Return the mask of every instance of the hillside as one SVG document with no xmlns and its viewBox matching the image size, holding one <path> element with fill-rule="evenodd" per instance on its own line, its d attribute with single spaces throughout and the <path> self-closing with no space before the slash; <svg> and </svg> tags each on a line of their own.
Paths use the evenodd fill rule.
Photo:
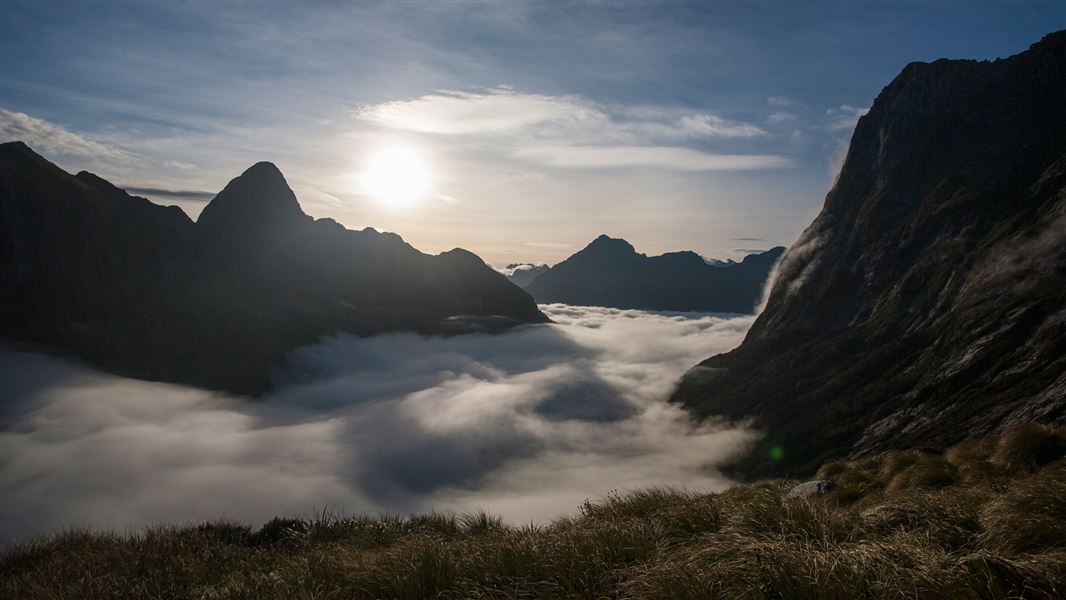
<svg viewBox="0 0 1066 600">
<path fill-rule="evenodd" d="M 1066 109 L 1066 32 L 1057 32 L 1018 55 L 993 61 L 951 60 L 911 64 L 884 89 L 856 127 L 839 178 L 826 197 L 823 210 L 784 257 L 766 307 L 738 349 L 706 360 L 686 374 L 674 398 L 697 416 L 753 417 L 767 435 L 760 449 L 735 470 L 748 477 L 782 474 L 805 475 L 829 458 L 924 445 L 941 446 L 1027 421 L 1066 422 Z"/>
<path fill-rule="evenodd" d="M 78 356 L 110 370 L 143 378 L 184 383 L 255 395 L 269 387 L 271 370 L 289 350 L 335 332 L 366 334 L 400 330 L 446 333 L 547 321 L 531 297 L 466 250 L 456 249 L 434 257 L 421 253 L 394 234 L 372 230 L 350 231 L 330 219 L 316 220 L 304 213 L 280 171 L 271 163 L 258 163 L 230 182 L 205 208 L 195 224 L 179 208 L 159 206 L 129 194 L 91 173 L 67 174 L 18 141 L 0 145 L 0 335 L 6 340 Z"/>
<path fill-rule="evenodd" d="M 71 531 L 5 550 L 0 556 L 0 596 L 25 599 L 96 598 L 585 598 L 680 599 L 729 598 L 947 598 L 1052 600 L 1066 594 L 1066 434 L 1028 425 L 1001 436 L 957 446 L 943 455 L 917 451 L 891 453 L 854 462 L 826 464 L 818 474 L 837 482 L 832 492 L 804 499 L 783 499 L 795 482 L 777 480 L 735 487 L 718 495 L 662 488 L 612 494 L 583 506 L 579 515 L 543 525 L 508 526 L 486 513 L 339 517 L 325 514 L 313 519 L 275 519 L 256 531 L 241 523 L 217 522 L 123 534 Z"/>
<path fill-rule="evenodd" d="M 740 263 L 711 265 L 694 252 L 675 252 L 651 257 L 638 253 L 627 241 L 601 235 L 583 249 L 536 277 L 526 288 L 540 303 L 560 303 L 629 309 L 750 313 L 755 311 L 770 273 L 784 249 L 780 247 L 747 256 Z"/>
</svg>

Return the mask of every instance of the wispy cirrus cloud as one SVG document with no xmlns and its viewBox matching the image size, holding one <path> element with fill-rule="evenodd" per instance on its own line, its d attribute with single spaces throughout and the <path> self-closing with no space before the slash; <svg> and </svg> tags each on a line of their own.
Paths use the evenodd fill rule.
<svg viewBox="0 0 1066 600">
<path fill-rule="evenodd" d="M 563 249 L 573 247 L 573 244 L 560 242 L 531 241 L 530 241 L 528 242 L 524 242 L 524 245 L 531 247 L 540 248 Z"/>
<path fill-rule="evenodd" d="M 195 164 L 174 160 L 167 160 L 163 162 L 163 166 L 174 168 L 181 170 L 191 170 L 196 168 Z"/>
<path fill-rule="evenodd" d="M 794 120 L 798 117 L 791 112 L 783 111 L 776 111 L 771 113 L 767 117 L 767 121 L 771 123 L 780 123 Z"/>
<path fill-rule="evenodd" d="M 783 168 L 792 165 L 789 159 L 775 155 L 714 154 L 688 148 L 661 146 L 573 146 L 532 145 L 514 148 L 511 152 L 516 156 L 534 161 L 547 166 L 567 168 L 622 168 L 647 167 L 678 171 L 739 171 Z"/>
<path fill-rule="evenodd" d="M 457 135 L 515 133 L 532 127 L 553 124 L 557 127 L 586 127 L 597 123 L 603 125 L 609 123 L 608 116 L 587 101 L 575 96 L 554 96 L 518 93 L 506 87 L 496 87 L 481 93 L 442 91 L 407 100 L 400 100 L 359 107 L 353 111 L 355 118 L 387 128 L 422 133 Z"/>
<path fill-rule="evenodd" d="M 90 139 L 56 124 L 21 112 L 0 108 L 0 141 L 22 141 L 35 148 L 61 155 L 98 159 L 127 160 L 133 157 L 130 153 L 116 147 Z"/>
<path fill-rule="evenodd" d="M 584 169 L 643 167 L 677 171 L 713 171 L 781 168 L 790 164 L 788 159 L 774 155 L 718 154 L 689 146 L 710 141 L 745 140 L 769 136 L 768 132 L 753 124 L 703 112 L 651 106 L 605 106 L 575 95 L 549 95 L 524 93 L 502 86 L 475 93 L 443 91 L 415 98 L 359 107 L 352 112 L 357 119 L 384 128 L 426 134 L 479 137 L 510 148 L 511 157 L 545 166 Z"/>
<path fill-rule="evenodd" d="M 653 107 L 606 107 L 576 95 L 548 95 L 519 92 L 507 86 L 499 86 L 480 92 L 440 91 L 409 100 L 400 100 L 358 107 L 352 112 L 356 118 L 387 128 L 423 133 L 455 135 L 530 133 L 535 127 L 535 135 L 619 140 L 697 138 L 748 138 L 764 136 L 767 132 L 752 124 L 728 119 L 708 113 Z"/>
</svg>

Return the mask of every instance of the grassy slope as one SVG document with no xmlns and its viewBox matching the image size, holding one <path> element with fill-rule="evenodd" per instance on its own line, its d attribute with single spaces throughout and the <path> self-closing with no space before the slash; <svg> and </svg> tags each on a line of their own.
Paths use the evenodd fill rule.
<svg viewBox="0 0 1066 600">
<path fill-rule="evenodd" d="M 1001 437 L 962 444 L 943 454 L 914 451 L 825 465 L 818 475 L 838 481 L 838 489 L 815 500 L 781 500 L 793 481 L 772 481 L 740 486 L 715 495 L 656 488 L 614 495 L 582 507 L 581 515 L 538 527 L 508 527 L 486 514 L 322 518 L 312 521 L 276 519 L 254 534 L 247 526 L 215 522 L 191 528 L 155 528 L 136 535 L 70 532 L 13 548 L 0 555 L 0 596 L 7 598 L 523 598 L 1066 598 L 1066 432 L 1026 425 Z"/>
</svg>

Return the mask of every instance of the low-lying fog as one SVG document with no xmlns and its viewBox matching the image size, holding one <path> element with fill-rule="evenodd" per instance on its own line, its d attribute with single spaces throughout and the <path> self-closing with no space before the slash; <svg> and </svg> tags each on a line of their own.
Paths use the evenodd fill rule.
<svg viewBox="0 0 1066 600">
<path fill-rule="evenodd" d="M 681 410 L 664 402 L 679 375 L 700 360 L 738 345 L 754 317 L 704 314 L 664 314 L 559 305 L 541 307 L 557 324 L 527 327 L 502 335 L 471 335 L 443 338 L 398 334 L 363 339 L 343 336 L 295 352 L 274 393 L 255 401 L 183 387 L 125 379 L 42 355 L 4 350 L 0 356 L 0 452 L 0 533 L 5 543 L 72 525 L 125 530 L 155 523 L 185 523 L 223 517 L 259 524 L 275 515 L 310 516 L 324 508 L 341 513 L 487 509 L 514 522 L 540 521 L 577 510 L 582 501 L 611 491 L 665 483 L 714 490 L 730 484 L 714 468 L 755 439 L 747 429 L 690 425 Z"/>
</svg>

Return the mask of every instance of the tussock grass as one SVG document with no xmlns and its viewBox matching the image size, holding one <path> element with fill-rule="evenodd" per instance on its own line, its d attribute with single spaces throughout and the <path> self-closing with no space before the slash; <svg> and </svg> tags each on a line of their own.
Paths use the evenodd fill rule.
<svg viewBox="0 0 1066 600">
<path fill-rule="evenodd" d="M 1004 468 L 1014 470 L 1038 468 L 1061 457 L 1066 450 L 1066 431 L 1037 424 L 1028 424 L 1013 429 L 1007 432 L 997 440 L 994 451 L 991 457 L 991 462 Z"/>
<path fill-rule="evenodd" d="M 1061 430 L 1027 427 L 993 439 L 967 442 L 940 454 L 923 451 L 901 452 L 827 464 L 817 474 L 838 484 L 832 492 L 806 500 L 782 500 L 795 481 L 771 481 L 739 486 L 717 494 L 665 487 L 614 493 L 583 505 L 578 515 L 543 525 L 510 526 L 488 513 L 360 516 L 347 517 L 324 512 L 312 519 L 275 519 L 255 530 L 244 524 L 220 521 L 189 527 L 156 527 L 129 535 L 73 530 L 8 549 L 0 556 L 0 598 L 57 598 L 585 598 L 656 599 L 753 598 L 811 599 L 892 598 L 1060 598 L 1066 596 L 1066 469 Z"/>
</svg>

